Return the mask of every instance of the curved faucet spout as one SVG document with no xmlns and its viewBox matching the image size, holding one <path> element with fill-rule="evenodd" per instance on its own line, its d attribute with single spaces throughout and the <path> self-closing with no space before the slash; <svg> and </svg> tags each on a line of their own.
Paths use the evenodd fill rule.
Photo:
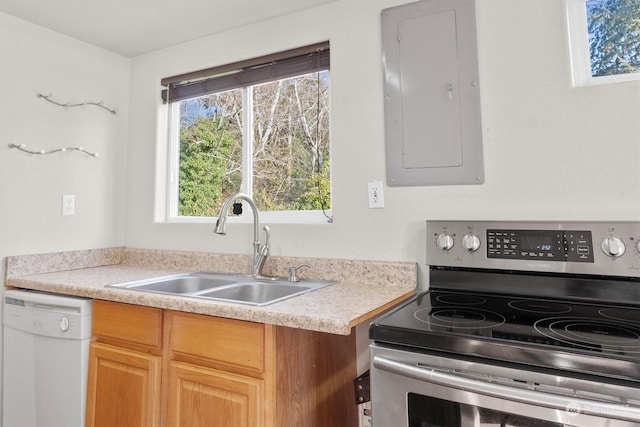
<svg viewBox="0 0 640 427">
<path fill-rule="evenodd" d="M 226 200 L 222 207 L 216 223 L 216 227 L 214 231 L 217 234 L 226 235 L 226 223 L 229 209 L 233 202 L 239 199 L 245 200 L 250 206 L 252 210 L 254 227 L 254 241 L 259 241 L 258 235 L 259 225 L 259 215 L 258 210 L 252 198 L 243 193 L 237 193 Z"/>
<path fill-rule="evenodd" d="M 261 245 L 259 238 L 259 213 L 256 205 L 252 198 L 246 194 L 242 193 L 237 193 L 226 200 L 223 204 L 217 220 L 214 232 L 221 235 L 226 235 L 226 223 L 230 206 L 236 200 L 241 199 L 245 201 L 250 205 L 253 215 L 254 234 L 253 251 L 253 257 L 251 269 L 251 274 L 255 276 L 261 275 L 262 267 L 266 258 L 269 254 L 270 247 L 269 242 L 270 235 L 268 226 L 264 226 L 266 237 L 265 245 Z"/>
</svg>

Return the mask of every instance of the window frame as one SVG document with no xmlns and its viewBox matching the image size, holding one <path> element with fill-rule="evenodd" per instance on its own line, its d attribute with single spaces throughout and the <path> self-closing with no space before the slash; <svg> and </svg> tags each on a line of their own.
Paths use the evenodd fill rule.
<svg viewBox="0 0 640 427">
<path fill-rule="evenodd" d="M 167 122 L 167 177 L 165 193 L 166 197 L 164 221 L 174 223 L 210 223 L 216 220 L 217 216 L 187 216 L 178 214 L 179 192 L 180 144 L 180 100 L 173 102 L 168 101 L 170 84 L 201 77 L 211 70 L 224 73 L 226 69 L 232 68 L 240 64 L 249 66 L 280 57 L 286 57 L 287 53 L 313 49 L 328 51 L 329 47 L 327 42 L 265 56 L 241 62 L 162 79 L 162 85 L 168 88 L 162 91 L 162 98 L 165 104 L 168 117 Z M 254 175 L 249 172 L 253 154 L 253 141 L 254 135 L 253 86 L 267 82 L 263 81 L 246 86 L 236 87 L 242 90 L 243 104 L 243 126 L 242 181 L 240 191 L 246 194 L 252 194 Z M 331 200 L 331 209 L 318 210 L 260 211 L 261 221 L 273 223 L 304 224 L 333 223 L 333 200 Z M 253 222 L 252 215 L 244 215 L 238 216 L 229 216 L 229 222 L 248 223 Z M 305 73 L 286 77 L 277 77 L 267 81 L 273 81 L 305 75 Z M 333 195 L 333 179 L 332 177 L 330 194 Z M 331 138 L 329 138 L 329 151 L 331 154 Z M 333 177 L 332 169 L 329 176 Z M 330 71 L 328 65 L 326 71 Z M 329 91 L 329 99 L 332 97 Z"/>
<path fill-rule="evenodd" d="M 589 35 L 587 21 L 586 2 L 589 0 L 565 0 L 569 37 L 571 66 L 572 72 L 572 82 L 574 87 L 594 86 L 624 82 L 640 81 L 640 72 L 594 77 L 592 74 L 591 59 L 589 47 Z"/>
</svg>

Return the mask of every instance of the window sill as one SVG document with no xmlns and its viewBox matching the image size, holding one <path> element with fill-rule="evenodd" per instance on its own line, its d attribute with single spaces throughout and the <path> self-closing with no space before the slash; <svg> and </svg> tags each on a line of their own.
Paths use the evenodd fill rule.
<svg viewBox="0 0 640 427">
<path fill-rule="evenodd" d="M 283 211 L 273 212 L 260 212 L 260 222 L 264 224 L 330 224 L 329 219 L 325 216 L 323 212 L 319 211 L 303 211 L 287 212 Z M 177 216 L 169 216 L 166 220 L 161 222 L 176 224 L 198 224 L 202 223 L 209 224 L 215 224 L 217 217 Z M 253 223 L 253 216 L 249 210 L 241 216 L 229 216 L 228 223 Z M 331 218 L 332 212 L 327 210 L 326 214 Z"/>
</svg>

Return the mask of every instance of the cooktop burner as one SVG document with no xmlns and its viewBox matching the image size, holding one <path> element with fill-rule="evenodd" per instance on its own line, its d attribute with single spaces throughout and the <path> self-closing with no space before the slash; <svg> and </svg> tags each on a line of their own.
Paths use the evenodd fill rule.
<svg viewBox="0 0 640 427">
<path fill-rule="evenodd" d="M 508 303 L 509 307 L 514 309 L 532 313 L 547 314 L 555 314 L 568 313 L 571 311 L 571 307 L 565 304 L 556 303 L 548 301 L 526 300 L 515 300 Z"/>
<path fill-rule="evenodd" d="M 437 295 L 436 298 L 438 301 L 446 304 L 469 305 L 481 305 L 486 303 L 486 298 L 479 296 L 474 295 L 458 294 L 444 294 L 440 295 Z"/>
<path fill-rule="evenodd" d="M 601 352 L 620 354 L 640 354 L 640 327 L 634 324 L 606 319 L 597 319 L 566 317 L 552 317 L 539 320 L 534 325 L 534 329 L 539 333 L 553 340 L 579 348 Z"/>
<path fill-rule="evenodd" d="M 445 306 L 445 307 L 430 309 L 419 309 L 413 314 L 416 319 L 429 325 L 458 330 L 493 328 L 505 323 L 506 319 L 501 315 L 494 312 L 474 307 Z"/>
</svg>

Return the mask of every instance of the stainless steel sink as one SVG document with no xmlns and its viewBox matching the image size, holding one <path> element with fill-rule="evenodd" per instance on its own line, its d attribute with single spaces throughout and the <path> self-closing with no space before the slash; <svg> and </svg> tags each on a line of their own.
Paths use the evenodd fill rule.
<svg viewBox="0 0 640 427">
<path fill-rule="evenodd" d="M 221 300 L 236 302 L 241 302 L 249 304 L 262 305 L 270 303 L 308 292 L 308 291 L 314 289 L 310 286 L 306 286 L 299 282 L 295 283 L 264 282 L 238 284 L 233 286 L 229 286 L 222 289 L 214 289 L 208 292 L 204 292 L 198 296 L 203 297 L 209 297 Z"/>
<path fill-rule="evenodd" d="M 133 290 L 162 293 L 177 294 L 187 294 L 210 290 L 217 287 L 232 284 L 237 282 L 237 278 L 227 275 L 215 275 L 204 273 L 186 273 L 175 275 L 149 279 L 133 282 L 111 285 L 108 287 L 124 288 Z"/>
<path fill-rule="evenodd" d="M 110 285 L 108 287 L 138 291 L 199 298 L 247 304 L 260 306 L 270 304 L 328 286 L 335 283 L 330 281 L 304 280 L 297 282 L 290 282 L 284 279 L 270 278 L 258 278 L 250 276 L 207 272 L 191 272 L 137 281 Z"/>
</svg>

